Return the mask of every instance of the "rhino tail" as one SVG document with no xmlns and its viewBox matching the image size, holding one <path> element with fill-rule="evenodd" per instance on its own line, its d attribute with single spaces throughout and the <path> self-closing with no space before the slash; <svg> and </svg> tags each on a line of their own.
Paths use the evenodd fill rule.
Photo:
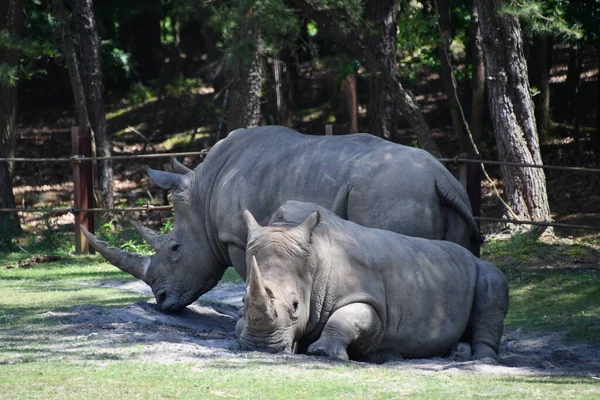
<svg viewBox="0 0 600 400">
<path fill-rule="evenodd" d="M 346 186 L 341 187 L 336 196 L 330 209 L 334 213 L 341 218 L 348 221 L 348 200 L 350 192 L 350 188 L 349 185 L 344 185 Z"/>
<path fill-rule="evenodd" d="M 483 242 L 478 226 L 473 216 L 472 211 L 468 197 L 460 194 L 464 192 L 458 181 L 450 182 L 446 179 L 440 179 L 436 178 L 435 183 L 436 189 L 443 202 L 449 205 L 464 221 L 466 223 L 470 233 L 470 241 L 472 245 Z"/>
</svg>

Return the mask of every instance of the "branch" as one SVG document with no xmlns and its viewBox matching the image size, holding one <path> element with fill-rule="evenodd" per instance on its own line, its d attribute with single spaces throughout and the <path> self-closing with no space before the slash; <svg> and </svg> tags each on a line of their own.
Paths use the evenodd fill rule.
<svg viewBox="0 0 600 400">
<path fill-rule="evenodd" d="M 357 34 L 356 30 L 343 30 L 335 21 L 337 14 L 311 0 L 287 0 L 290 4 L 294 5 L 301 11 L 316 22 L 327 34 L 339 46 L 348 54 L 356 58 L 369 70 L 380 77 L 393 94 L 396 101 L 402 113 L 407 119 L 416 134 L 422 148 L 436 156 L 441 155 L 433 139 L 429 128 L 418 106 L 387 67 L 383 61 L 379 60 L 366 44 L 361 36 Z"/>
</svg>

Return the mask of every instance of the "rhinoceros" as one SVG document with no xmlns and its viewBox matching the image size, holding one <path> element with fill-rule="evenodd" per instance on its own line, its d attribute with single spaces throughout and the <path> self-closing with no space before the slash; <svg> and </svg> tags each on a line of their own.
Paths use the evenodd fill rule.
<svg viewBox="0 0 600 400">
<path fill-rule="evenodd" d="M 242 219 L 242 212 L 248 208 L 258 220 L 265 222 L 284 201 L 294 199 L 312 202 L 333 210 L 337 215 L 366 226 L 381 228 L 413 236 L 452 241 L 471 249 L 480 238 L 466 192 L 452 174 L 439 162 L 425 151 L 392 143 L 368 134 L 358 134 L 343 136 L 317 136 L 305 135 L 284 127 L 268 126 L 234 131 L 214 146 L 201 164 L 189 172 L 178 163 L 177 168 L 182 174 L 148 169 L 149 177 L 160 187 L 171 190 L 174 209 L 174 226 L 170 235 L 158 235 L 138 224 L 136 228 L 156 251 L 154 256 L 141 256 L 108 247 L 86 232 L 91 244 L 111 263 L 150 285 L 160 308 L 165 312 L 176 311 L 191 303 L 218 283 L 228 266 L 233 266 L 243 279 L 246 274 L 245 241 L 247 232 Z"/>
<path fill-rule="evenodd" d="M 499 361 L 498 350 L 508 305 L 508 285 L 504 274 L 493 265 L 476 257 L 459 245 L 449 242 L 410 237 L 388 231 L 365 227 L 340 218 L 328 210 L 311 203 L 288 201 L 275 212 L 267 227 L 259 225 L 248 210 L 243 213 L 248 232 L 247 254 L 248 272 L 242 314 L 236 325 L 236 336 L 243 349 L 292 353 L 298 351 L 344 360 L 391 356 L 422 358 L 447 355 L 458 342 L 469 342 L 472 358 Z"/>
</svg>

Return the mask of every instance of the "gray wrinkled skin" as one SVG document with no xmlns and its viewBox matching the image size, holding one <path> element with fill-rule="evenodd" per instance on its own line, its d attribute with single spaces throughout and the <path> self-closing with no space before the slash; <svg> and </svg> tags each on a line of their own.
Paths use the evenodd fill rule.
<svg viewBox="0 0 600 400">
<path fill-rule="evenodd" d="M 191 303 L 217 283 L 228 266 L 233 265 L 241 277 L 246 278 L 246 229 L 242 220 L 242 211 L 248 208 L 261 223 L 266 223 L 274 211 L 286 200 L 310 201 L 332 210 L 341 217 L 369 227 L 375 227 L 414 236 L 452 241 L 470 249 L 480 239 L 466 193 L 451 173 L 426 151 L 395 144 L 367 134 L 328 137 L 304 135 L 284 127 L 268 126 L 236 130 L 213 147 L 202 164 L 190 173 L 176 164 L 176 170 L 185 174 L 149 170 L 150 178 L 160 187 L 172 189 L 175 218 L 173 232 L 166 238 L 156 238 L 153 242 L 166 244 L 155 248 L 156 254 L 136 268 L 135 258 L 92 242 L 108 260 L 128 259 L 126 267 L 111 261 L 120 268 L 145 281 L 151 286 L 159 306 L 165 311 L 176 311 Z"/>
<path fill-rule="evenodd" d="M 377 229 L 367 228 L 340 218 L 329 211 L 312 203 L 288 201 L 275 212 L 267 227 L 261 227 L 247 211 L 244 216 L 248 231 L 247 261 L 250 266 L 242 315 L 236 326 L 236 334 L 242 348 L 275 352 L 290 352 L 303 347 L 308 354 L 321 355 L 339 359 L 379 359 L 388 355 L 416 358 L 448 355 L 458 341 L 468 341 L 472 350 L 472 358 L 499 361 L 498 350 L 508 305 L 508 283 L 503 273 L 491 264 L 475 257 L 465 249 L 453 243 L 415 238 Z"/>
</svg>

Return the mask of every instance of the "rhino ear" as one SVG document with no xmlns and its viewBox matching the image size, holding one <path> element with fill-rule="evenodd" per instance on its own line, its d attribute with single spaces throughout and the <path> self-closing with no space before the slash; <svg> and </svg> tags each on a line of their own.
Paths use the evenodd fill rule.
<svg viewBox="0 0 600 400">
<path fill-rule="evenodd" d="M 150 168 L 145 168 L 151 180 L 158 186 L 164 189 L 174 189 L 182 187 L 184 182 L 182 175 L 163 171 L 154 170 Z"/>
<path fill-rule="evenodd" d="M 295 228 L 302 233 L 307 240 L 310 240 L 311 235 L 313 230 L 318 224 L 320 219 L 320 215 L 318 211 L 314 211 L 298 226 Z"/>
<path fill-rule="evenodd" d="M 249 210 L 245 210 L 243 213 L 243 217 L 248 233 L 249 233 L 254 230 L 261 227 L 256 220 L 252 214 Z"/>
<path fill-rule="evenodd" d="M 176 172 L 180 174 L 184 175 L 192 171 L 191 169 L 187 167 L 176 159 L 174 156 L 172 159 L 172 166 L 175 171 Z"/>
</svg>

